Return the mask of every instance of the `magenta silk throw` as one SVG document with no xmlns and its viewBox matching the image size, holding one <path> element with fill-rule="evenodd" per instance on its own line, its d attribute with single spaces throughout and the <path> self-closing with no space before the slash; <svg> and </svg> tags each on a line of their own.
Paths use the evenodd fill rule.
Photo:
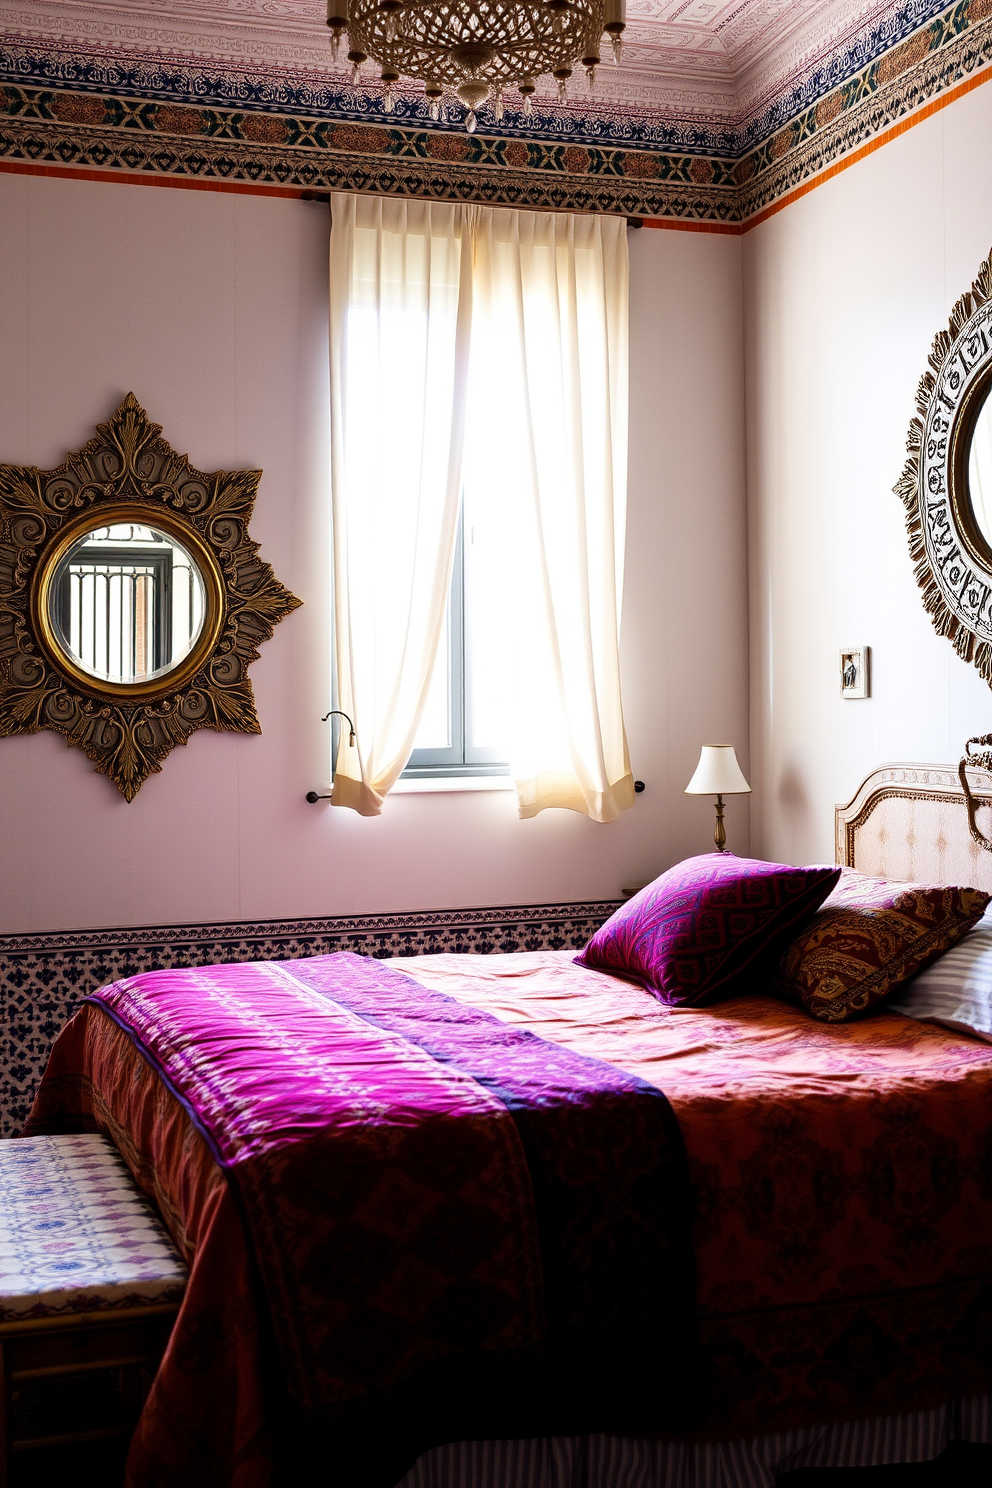
<svg viewBox="0 0 992 1488">
<path fill-rule="evenodd" d="M 833 866 L 796 867 L 743 858 L 724 852 L 695 856 L 676 865 L 638 893 L 610 917 L 575 959 L 580 964 L 638 979 L 668 1005 L 696 1005 L 735 993 L 735 979 L 759 959 L 780 949 L 799 930 L 837 884 L 841 869 Z"/>
<path fill-rule="evenodd" d="M 499 1021 L 368 959 L 346 953 L 303 960 L 158 971 L 117 983 L 88 998 L 121 1025 L 189 1113 L 234 1187 L 255 1259 L 282 1368 L 295 1439 L 333 1445 L 342 1482 L 391 1483 L 425 1447 L 461 1436 L 545 1434 L 636 1426 L 662 1429 L 691 1361 L 693 1316 L 689 1185 L 681 1134 L 665 1095 L 645 1082 Z"/>
</svg>

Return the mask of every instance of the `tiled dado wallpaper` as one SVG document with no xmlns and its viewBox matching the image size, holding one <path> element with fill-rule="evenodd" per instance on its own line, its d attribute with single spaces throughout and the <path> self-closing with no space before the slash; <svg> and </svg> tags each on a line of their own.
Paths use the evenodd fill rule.
<svg viewBox="0 0 992 1488">
<path fill-rule="evenodd" d="M 0 1138 L 15 1135 L 24 1121 L 55 1037 L 86 994 L 109 982 L 152 969 L 262 960 L 282 960 L 346 950 L 379 958 L 449 952 L 508 952 L 539 949 L 580 948 L 618 906 L 618 900 L 593 903 L 548 905 L 282 921 L 29 934 L 0 937 Z"/>
<path fill-rule="evenodd" d="M 509 110 L 499 131 L 467 135 L 460 123 L 430 127 L 421 100 L 403 99 L 395 115 L 384 115 L 375 92 L 339 87 L 297 89 L 246 73 L 234 86 L 186 65 L 96 65 L 94 58 L 0 44 L 0 168 L 115 173 L 265 189 L 315 190 L 342 189 L 552 209 L 593 210 L 698 223 L 732 231 L 919 110 L 980 79 L 992 62 L 992 0 L 960 0 L 894 46 L 890 34 L 879 32 L 872 58 L 862 49 L 845 61 L 856 68 L 834 86 L 819 72 L 763 116 L 763 135 L 752 126 L 736 135 L 668 125 L 661 118 L 551 111 L 527 122 Z"/>
</svg>

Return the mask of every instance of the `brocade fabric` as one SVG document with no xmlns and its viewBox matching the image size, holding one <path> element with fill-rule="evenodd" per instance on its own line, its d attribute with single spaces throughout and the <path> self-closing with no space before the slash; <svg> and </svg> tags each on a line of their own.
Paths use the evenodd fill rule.
<svg viewBox="0 0 992 1488">
<path fill-rule="evenodd" d="M 835 867 L 793 867 L 716 852 L 690 858 L 672 867 L 619 908 L 594 935 L 576 959 L 578 964 L 637 978 L 667 1004 L 699 1005 L 710 1000 L 760 957 L 768 954 L 816 910 L 837 882 L 841 870 Z"/>
<path fill-rule="evenodd" d="M 660 1090 L 603 1062 L 543 1041 L 366 958 L 345 954 L 288 964 L 253 964 L 145 974 L 107 988 L 89 1000 L 119 1024 L 192 1118 L 237 1195 L 274 1340 L 296 1448 L 330 1442 L 341 1483 L 391 1484 L 422 1449 L 473 1423 L 475 1434 L 567 1429 L 592 1418 L 605 1427 L 654 1423 L 660 1400 L 674 1399 L 691 1361 L 692 1286 L 687 1174 L 679 1129 Z M 164 1373 L 196 1333 L 181 1314 Z M 661 1331 L 670 1341 L 663 1355 L 643 1344 Z M 145 1461 L 168 1450 L 153 1440 L 140 1446 Z"/>
<path fill-rule="evenodd" d="M 801 933 L 789 945 L 780 961 L 781 990 L 800 1001 L 813 1018 L 827 1022 L 840 1022 L 866 1014 L 901 985 L 948 950 L 978 922 L 992 898 L 988 893 L 966 887 L 892 883 L 844 868 L 841 881 Z"/>
<path fill-rule="evenodd" d="M 406 962 L 418 979 L 566 1046 L 588 1051 L 664 1088 L 682 1129 L 695 1197 L 694 1232 L 703 1420 L 680 1437 L 727 1439 L 928 1407 L 992 1389 L 992 1050 L 988 1045 L 881 1010 L 872 1019 L 827 1025 L 757 989 L 707 1008 L 665 1007 L 647 989 L 573 965 L 571 951 L 490 955 L 433 955 Z"/>
</svg>

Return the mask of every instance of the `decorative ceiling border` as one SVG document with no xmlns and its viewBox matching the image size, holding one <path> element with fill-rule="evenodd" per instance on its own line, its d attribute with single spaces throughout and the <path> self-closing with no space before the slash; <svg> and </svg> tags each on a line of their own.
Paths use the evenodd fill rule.
<svg viewBox="0 0 992 1488">
<path fill-rule="evenodd" d="M 265 73 L 232 66 L 207 66 L 202 60 L 136 56 L 53 43 L 40 47 L 31 37 L 0 37 L 0 80 L 35 88 L 65 88 L 128 99 L 155 100 L 212 109 L 252 111 L 443 132 L 465 133 L 460 107 L 454 121 L 434 123 L 422 93 L 397 93 L 391 114 L 384 114 L 379 88 L 370 81 L 355 88 L 338 77 L 294 72 Z M 529 119 L 508 101 L 502 124 L 494 131 L 499 137 L 537 139 L 549 142 L 644 147 L 736 158 L 740 148 L 735 132 L 723 120 L 712 123 L 605 97 L 582 112 L 577 104 L 561 107 L 537 97 Z"/>
<path fill-rule="evenodd" d="M 15 9 L 0 9 L 0 77 L 29 86 L 67 88 L 228 109 L 239 108 L 434 129 L 423 95 L 403 92 L 396 96 L 392 118 L 383 114 L 378 88 L 371 81 L 356 87 L 312 63 L 252 65 L 201 50 L 208 38 L 170 31 L 164 45 L 152 45 L 140 28 L 130 28 L 123 43 L 117 21 L 76 36 L 47 37 L 25 25 L 27 17 Z M 762 144 L 795 116 L 876 61 L 923 26 L 943 14 L 969 11 L 969 5 L 939 0 L 907 0 L 824 61 L 813 65 L 794 58 L 773 94 L 742 107 L 706 94 L 695 100 L 691 89 L 672 88 L 670 78 L 655 99 L 622 71 L 604 78 L 616 87 L 561 107 L 538 95 L 530 119 L 509 108 L 496 134 L 561 142 L 622 146 L 634 144 L 664 150 L 736 158 Z M 460 117 L 446 127 L 462 129 Z"/>
<path fill-rule="evenodd" d="M 731 222 L 735 191 L 732 162 L 650 151 L 582 146 L 310 118 L 159 103 L 127 98 L 34 89 L 6 84 L 0 90 L 0 161 L 121 173 L 318 190 L 340 189 L 556 210 L 593 210 L 631 216 L 668 217 L 706 222 Z"/>
<path fill-rule="evenodd" d="M 924 115 L 967 80 L 974 84 L 992 64 L 992 0 L 963 0 L 801 112 L 760 145 L 738 158 L 653 148 L 634 135 L 623 145 L 459 131 L 293 113 L 257 102 L 236 109 L 103 92 L 34 87 L 6 80 L 0 88 L 0 168 L 71 172 L 231 189 L 309 191 L 338 189 L 555 210 L 599 211 L 725 231 L 739 231 L 840 165 L 897 125 Z"/>
<path fill-rule="evenodd" d="M 735 164 L 735 178 L 741 189 L 737 207 L 737 218 L 744 223 L 774 202 L 795 191 L 834 164 L 992 65 L 992 0 L 966 0 L 802 112 Z"/>
<path fill-rule="evenodd" d="M 820 63 L 809 64 L 798 58 L 783 77 L 750 107 L 742 100 L 735 138 L 735 152 L 738 156 L 757 147 L 797 115 L 818 102 L 822 97 L 867 68 L 921 28 L 949 10 L 948 0 L 910 0 L 905 4 L 866 29 L 847 45 L 834 51 Z"/>
</svg>

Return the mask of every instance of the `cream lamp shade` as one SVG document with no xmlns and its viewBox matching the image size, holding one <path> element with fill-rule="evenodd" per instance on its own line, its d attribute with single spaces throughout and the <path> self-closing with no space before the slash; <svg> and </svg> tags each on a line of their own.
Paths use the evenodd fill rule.
<svg viewBox="0 0 992 1488">
<path fill-rule="evenodd" d="M 750 793 L 751 789 L 739 766 L 733 745 L 703 745 L 701 751 L 700 758 L 691 780 L 685 789 L 685 794 L 723 794 Z"/>
<path fill-rule="evenodd" d="M 751 789 L 739 766 L 733 745 L 703 745 L 695 772 L 685 790 L 686 794 L 707 794 L 716 795 L 716 824 L 714 839 L 718 852 L 724 850 L 726 841 L 723 796 L 727 794 L 750 793 Z"/>
</svg>

